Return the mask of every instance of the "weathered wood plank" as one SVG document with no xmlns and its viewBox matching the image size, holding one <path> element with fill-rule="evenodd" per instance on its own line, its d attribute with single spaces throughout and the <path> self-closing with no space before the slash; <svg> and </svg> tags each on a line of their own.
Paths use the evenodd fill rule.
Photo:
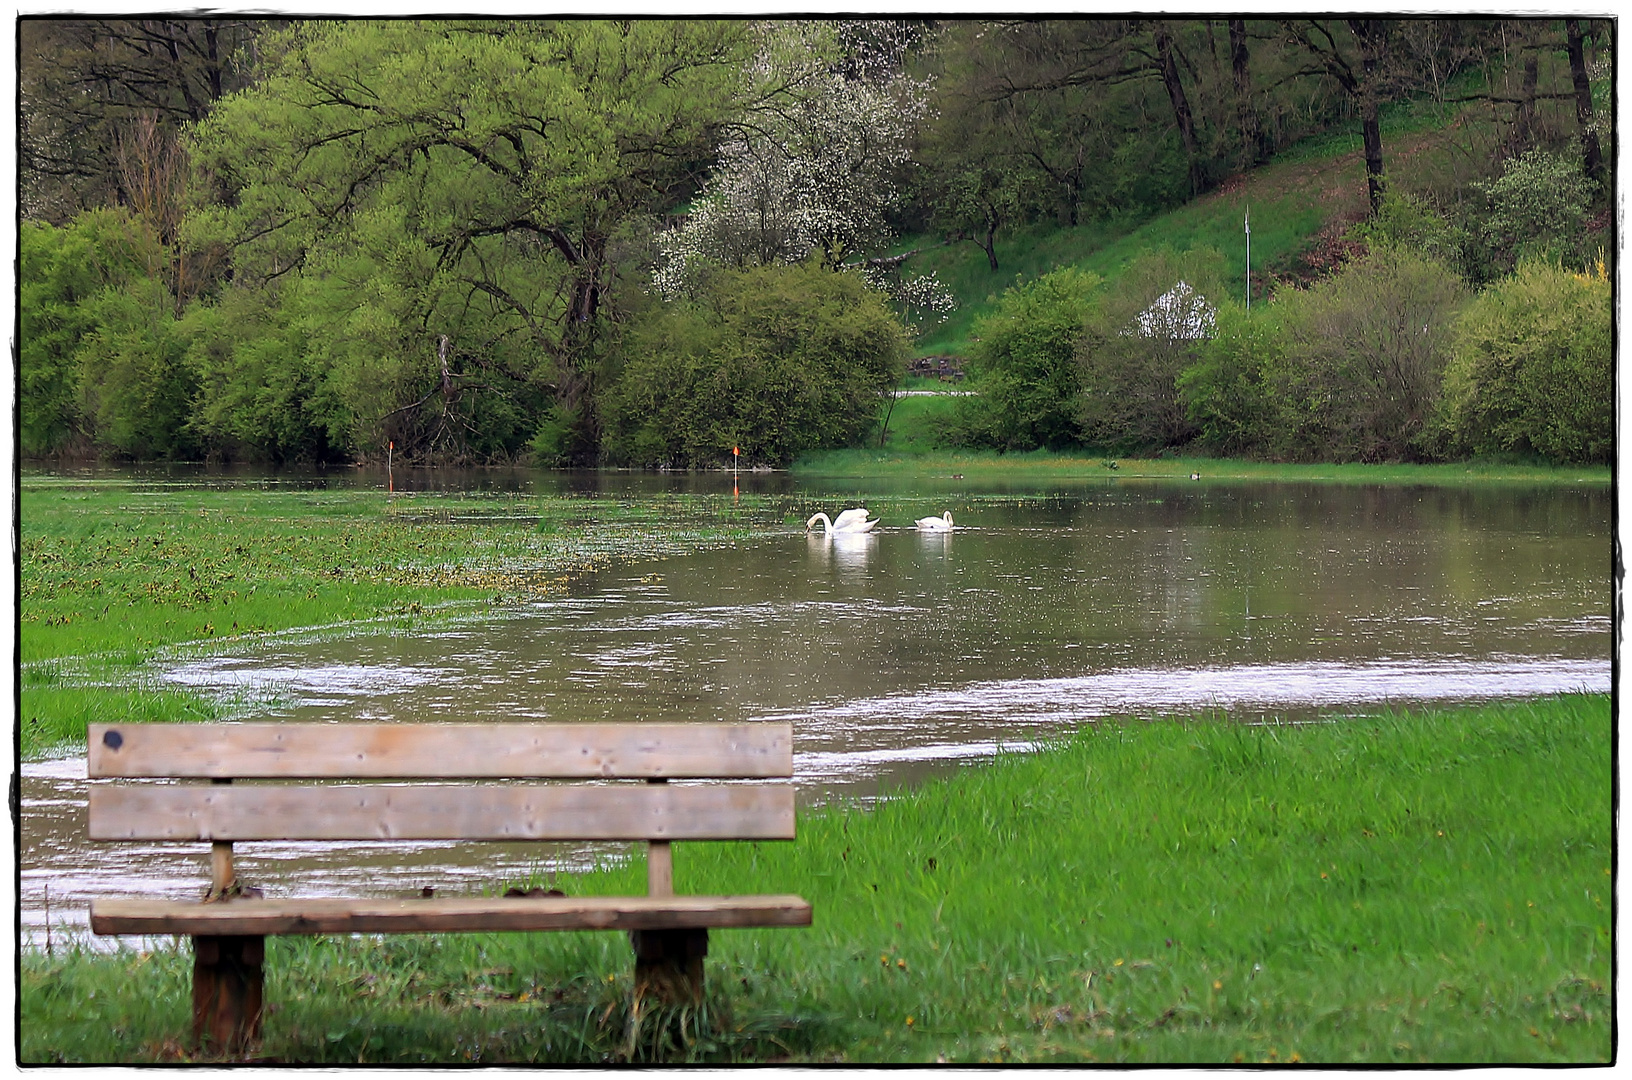
<svg viewBox="0 0 1632 1080">
<path fill-rule="evenodd" d="M 790 783 L 745 783 L 708 785 L 582 784 L 417 785 L 378 783 L 359 785 L 200 785 L 178 784 L 92 785 L 89 794 L 89 835 L 92 840 L 239 841 L 265 839 L 310 840 L 668 840 L 793 839 L 795 832 L 794 788 Z"/>
<path fill-rule="evenodd" d="M 91 724 L 88 733 L 88 774 L 91 778 L 142 777 L 277 778 L 771 778 L 792 776 L 792 732 L 790 723 L 690 724 L 643 723 L 569 724 L 292 723 L 222 724 Z"/>
<path fill-rule="evenodd" d="M 811 925 L 811 904 L 796 895 L 613 897 L 521 897 L 406 899 L 241 899 L 214 903 L 156 900 L 92 900 L 90 922 L 96 934 L 270 935 L 389 932 L 536 931 L 584 929 L 645 930 Z"/>
</svg>

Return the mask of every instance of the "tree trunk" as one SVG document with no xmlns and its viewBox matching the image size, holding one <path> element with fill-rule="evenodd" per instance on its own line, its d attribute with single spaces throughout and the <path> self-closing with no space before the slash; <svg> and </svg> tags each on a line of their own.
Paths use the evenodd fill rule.
<svg viewBox="0 0 1632 1080">
<path fill-rule="evenodd" d="M 1583 45 L 1583 34 L 1579 19 L 1565 19 L 1569 60 L 1576 99 L 1576 108 L 1583 146 L 1583 166 L 1585 174 L 1594 180 L 1601 179 L 1602 161 L 1598 138 L 1593 126 L 1594 117 L 1590 84 L 1586 68 Z"/>
<path fill-rule="evenodd" d="M 1183 87 L 1173 52 L 1173 42 L 1168 25 L 1158 22 L 1154 31 L 1159 70 L 1171 103 L 1186 155 L 1192 196 L 1200 194 L 1201 184 L 1192 111 Z"/>
<path fill-rule="evenodd" d="M 1386 52 L 1387 27 L 1383 20 L 1367 19 L 1347 20 L 1359 44 L 1363 75 L 1358 91 L 1367 179 L 1368 199 L 1371 215 L 1379 211 L 1385 186 L 1384 165 L 1379 117 L 1379 70 Z"/>
<path fill-rule="evenodd" d="M 1510 137 L 1512 149 L 1515 154 L 1520 153 L 1530 145 L 1534 134 L 1535 100 L 1539 71 L 1538 49 L 1531 47 L 1526 50 L 1526 56 L 1522 71 L 1520 95 L 1521 99 L 1516 112 L 1513 130 Z"/>
<path fill-rule="evenodd" d="M 1000 268 L 995 253 L 995 233 L 999 225 L 996 215 L 988 213 L 986 217 L 985 242 L 981 245 L 987 256 L 990 268 L 994 272 Z"/>
<path fill-rule="evenodd" d="M 1251 100 L 1250 61 L 1244 19 L 1230 19 L 1228 23 L 1232 72 L 1237 99 L 1238 118 L 1242 144 L 1244 166 L 1262 163 L 1267 157 L 1260 123 Z"/>
</svg>

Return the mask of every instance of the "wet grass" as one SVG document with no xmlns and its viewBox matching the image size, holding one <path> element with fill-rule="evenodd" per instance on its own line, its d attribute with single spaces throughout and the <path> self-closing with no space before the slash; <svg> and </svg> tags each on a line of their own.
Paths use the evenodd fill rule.
<svg viewBox="0 0 1632 1080">
<path fill-rule="evenodd" d="M 417 630 L 437 621 L 483 613 L 564 590 L 572 577 L 635 558 L 678 554 L 782 528 L 800 509 L 783 497 L 676 494 L 631 498 L 450 492 L 399 494 L 362 490 L 268 490 L 256 484 L 205 486 L 110 480 L 80 481 L 24 476 L 19 496 L 21 536 L 18 612 L 23 754 L 82 737 L 86 719 L 132 712 L 155 719 L 214 714 L 220 707 L 193 695 L 143 683 L 150 660 L 177 649 L 210 650 L 225 642 L 288 632 L 345 634 Z"/>
<path fill-rule="evenodd" d="M 799 891 L 815 905 L 810 929 L 715 932 L 708 960 L 710 997 L 705 1011 L 637 1019 L 629 1014 L 630 950 L 619 934 L 563 934 L 271 940 L 264 1060 L 320 1063 L 617 1062 L 640 1061 L 1214 1063 L 1608 1062 L 1611 1053 L 1612 745 L 1608 695 L 1573 695 L 1534 701 L 1333 718 L 1328 724 L 1242 726 L 1223 717 L 1101 723 L 1046 751 L 969 769 L 868 808 L 838 805 L 802 815 L 794 844 L 682 844 L 675 855 L 680 892 Z M 168 946 L 101 957 L 73 950 L 22 958 L 20 1047 L 22 1061 L 170 1061 L 186 1058 L 187 950 Z M 639 860 L 559 882 L 571 894 L 641 890 Z"/>
<path fill-rule="evenodd" d="M 1108 457 L 1081 453 L 1038 451 L 1006 454 L 989 451 L 923 450 L 835 450 L 806 455 L 792 469 L 796 477 L 830 479 L 867 478 L 910 479 L 971 478 L 1045 484 L 1094 480 L 1186 479 L 1199 473 L 1200 482 L 1269 481 L 1466 486 L 1473 483 L 1568 484 L 1610 484 L 1612 471 L 1606 466 L 1559 466 L 1535 462 L 1484 460 L 1438 464 L 1289 464 L 1218 458 L 1179 456 L 1151 458 Z"/>
</svg>

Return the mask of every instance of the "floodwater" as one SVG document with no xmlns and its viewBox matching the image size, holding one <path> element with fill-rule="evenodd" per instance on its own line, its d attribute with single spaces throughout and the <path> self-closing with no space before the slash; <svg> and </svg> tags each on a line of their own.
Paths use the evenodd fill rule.
<svg viewBox="0 0 1632 1080">
<path fill-rule="evenodd" d="M 792 531 L 694 555 L 633 563 L 578 579 L 565 595 L 422 634 L 260 641 L 167 666 L 165 680 L 243 702 L 258 720 L 792 720 L 800 803 L 884 797 L 891 789 L 1058 736 L 1103 716 L 1220 709 L 1239 719 L 1330 717 L 1381 703 L 1474 700 L 1611 686 L 1611 501 L 1608 488 L 1452 488 L 1119 481 L 1048 492 L 950 490 L 865 536 L 826 538 Z M 207 845 L 93 845 L 85 840 L 84 763 L 80 756 L 26 765 L 23 777 L 22 879 L 24 932 L 38 945 L 45 926 L 82 927 L 90 896 L 196 896 L 206 882 Z M 245 844 L 239 847 L 240 875 L 272 895 L 413 894 L 426 884 L 454 894 L 619 854 L 613 849 L 494 845 Z M 916 533 L 910 519 L 950 508 L 958 524 L 951 534 Z M 810 507 L 835 512 L 856 498 L 810 490 Z"/>
</svg>

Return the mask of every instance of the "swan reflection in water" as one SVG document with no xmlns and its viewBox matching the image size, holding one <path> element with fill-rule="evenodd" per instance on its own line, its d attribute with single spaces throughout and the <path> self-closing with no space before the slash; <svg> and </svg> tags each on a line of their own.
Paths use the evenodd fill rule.
<svg viewBox="0 0 1632 1080">
<path fill-rule="evenodd" d="M 840 532 L 836 533 L 812 533 L 807 536 L 807 547 L 813 563 L 819 566 L 833 566 L 843 573 L 863 572 L 867 569 L 869 560 L 877 545 L 877 535 L 870 532 Z"/>
</svg>

